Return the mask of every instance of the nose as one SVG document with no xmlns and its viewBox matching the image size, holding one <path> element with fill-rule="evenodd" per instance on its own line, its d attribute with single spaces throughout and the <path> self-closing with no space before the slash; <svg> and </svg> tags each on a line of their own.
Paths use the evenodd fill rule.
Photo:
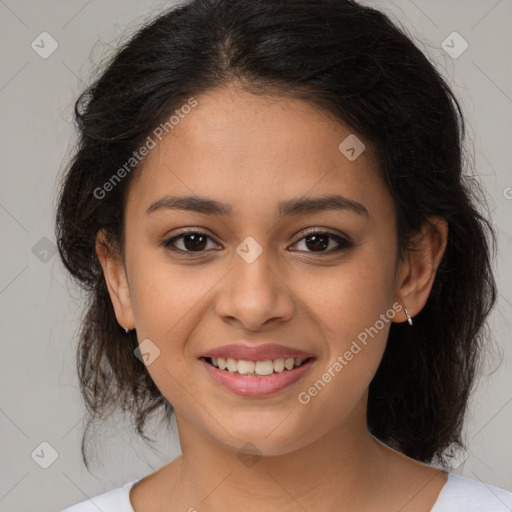
<svg viewBox="0 0 512 512">
<path fill-rule="evenodd" d="M 217 315 L 227 323 L 240 323 L 246 331 L 260 331 L 264 326 L 289 320 L 294 313 L 295 307 L 293 292 L 286 283 L 283 273 L 279 276 L 279 271 L 266 256 L 266 251 L 263 251 L 255 260 L 249 263 L 236 254 L 234 258 L 234 267 L 222 281 L 217 295 L 215 307 Z M 287 265 L 283 261 L 282 265 Z"/>
</svg>

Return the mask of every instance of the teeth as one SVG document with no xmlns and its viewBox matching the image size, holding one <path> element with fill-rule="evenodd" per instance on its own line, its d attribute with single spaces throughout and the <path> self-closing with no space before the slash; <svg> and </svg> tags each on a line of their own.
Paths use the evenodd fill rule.
<svg viewBox="0 0 512 512">
<path fill-rule="evenodd" d="M 241 374 L 245 374 L 254 373 L 255 369 L 255 363 L 252 361 L 239 360 L 238 363 L 238 372 Z"/>
<path fill-rule="evenodd" d="M 241 375 L 256 375 L 265 376 L 274 373 L 280 373 L 284 371 L 284 369 L 291 370 L 302 365 L 305 359 L 299 358 L 279 358 L 272 360 L 257 361 L 237 360 L 231 357 L 225 358 L 220 357 L 216 358 L 211 357 L 211 361 L 212 365 L 222 370 L 226 370 L 232 373 L 238 372 Z"/>
<path fill-rule="evenodd" d="M 273 368 L 275 372 L 279 373 L 283 371 L 285 366 L 285 362 L 284 358 L 280 358 L 273 361 Z"/>
<path fill-rule="evenodd" d="M 227 357 L 227 367 L 228 371 L 233 373 L 237 371 L 238 367 L 238 361 L 233 358 L 229 357 L 228 359 Z"/>
<path fill-rule="evenodd" d="M 263 360 L 265 361 L 260 361 L 256 362 L 254 372 L 259 375 L 268 375 L 272 374 L 274 370 L 273 361 L 271 360 Z"/>
<path fill-rule="evenodd" d="M 289 370 L 293 369 L 294 365 L 294 358 L 287 358 L 284 363 L 285 368 Z"/>
</svg>

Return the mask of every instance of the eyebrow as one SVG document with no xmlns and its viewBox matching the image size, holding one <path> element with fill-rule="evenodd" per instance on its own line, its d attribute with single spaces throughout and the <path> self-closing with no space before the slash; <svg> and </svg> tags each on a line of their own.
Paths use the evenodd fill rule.
<svg viewBox="0 0 512 512">
<path fill-rule="evenodd" d="M 337 194 L 312 198 L 298 198 L 278 202 L 280 217 L 297 215 L 302 214 L 311 214 L 326 211 L 351 211 L 357 214 L 370 218 L 369 213 L 365 206 L 358 202 Z M 146 211 L 147 214 L 160 210 L 177 209 L 212 215 L 230 216 L 233 208 L 230 204 L 222 203 L 212 199 L 193 195 L 188 196 L 166 196 L 153 202 Z"/>
</svg>

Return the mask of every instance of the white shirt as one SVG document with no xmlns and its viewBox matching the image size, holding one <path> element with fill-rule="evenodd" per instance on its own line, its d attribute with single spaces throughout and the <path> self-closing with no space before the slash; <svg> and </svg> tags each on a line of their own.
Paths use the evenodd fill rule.
<svg viewBox="0 0 512 512">
<path fill-rule="evenodd" d="M 512 492 L 474 480 L 457 475 L 449 472 L 448 478 L 434 506 L 430 512 L 512 512 Z M 130 489 L 138 480 L 134 480 L 121 487 L 112 490 L 64 509 L 59 512 L 99 512 L 134 512 L 130 502 L 129 495 Z"/>
</svg>

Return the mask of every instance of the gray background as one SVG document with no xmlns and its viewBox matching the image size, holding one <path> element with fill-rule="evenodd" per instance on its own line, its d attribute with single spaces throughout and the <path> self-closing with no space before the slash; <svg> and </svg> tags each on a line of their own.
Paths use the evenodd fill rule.
<svg viewBox="0 0 512 512">
<path fill-rule="evenodd" d="M 148 474 L 178 455 L 180 450 L 175 428 L 170 436 L 155 424 L 150 432 L 158 442 L 155 452 L 138 440 L 122 417 L 108 421 L 97 435 L 91 474 L 84 468 L 79 454 L 84 412 L 78 390 L 75 366 L 76 330 L 81 310 L 80 293 L 70 284 L 54 251 L 53 219 L 57 177 L 71 154 L 74 138 L 72 120 L 73 102 L 89 79 L 93 68 L 142 22 L 172 3 L 152 1 L 28 1 L 0 0 L 1 67 L 0 92 L 2 156 L 0 191 L 0 235 L 2 243 L 0 274 L 0 307 L 2 339 L 0 418 L 1 437 L 0 512 L 54 511 Z M 512 450 L 510 436 L 512 421 L 512 314 L 512 274 L 507 262 L 511 262 L 512 242 L 511 104 L 511 28 L 512 0 L 429 0 L 366 1 L 399 20 L 450 82 L 466 114 L 470 147 L 469 155 L 486 190 L 498 233 L 499 251 L 496 266 L 500 295 L 490 323 L 496 341 L 485 367 L 485 374 L 473 396 L 466 431 L 469 452 L 462 455 L 454 472 L 512 490 Z M 30 45 L 45 30 L 58 42 L 58 49 L 46 59 L 41 58 Z M 451 58 L 442 47 L 443 40 L 456 30 L 470 45 L 458 58 Z M 58 458 L 46 469 L 40 467 L 51 455 L 53 448 Z M 454 41 L 454 50 L 461 48 L 460 42 Z"/>
</svg>

